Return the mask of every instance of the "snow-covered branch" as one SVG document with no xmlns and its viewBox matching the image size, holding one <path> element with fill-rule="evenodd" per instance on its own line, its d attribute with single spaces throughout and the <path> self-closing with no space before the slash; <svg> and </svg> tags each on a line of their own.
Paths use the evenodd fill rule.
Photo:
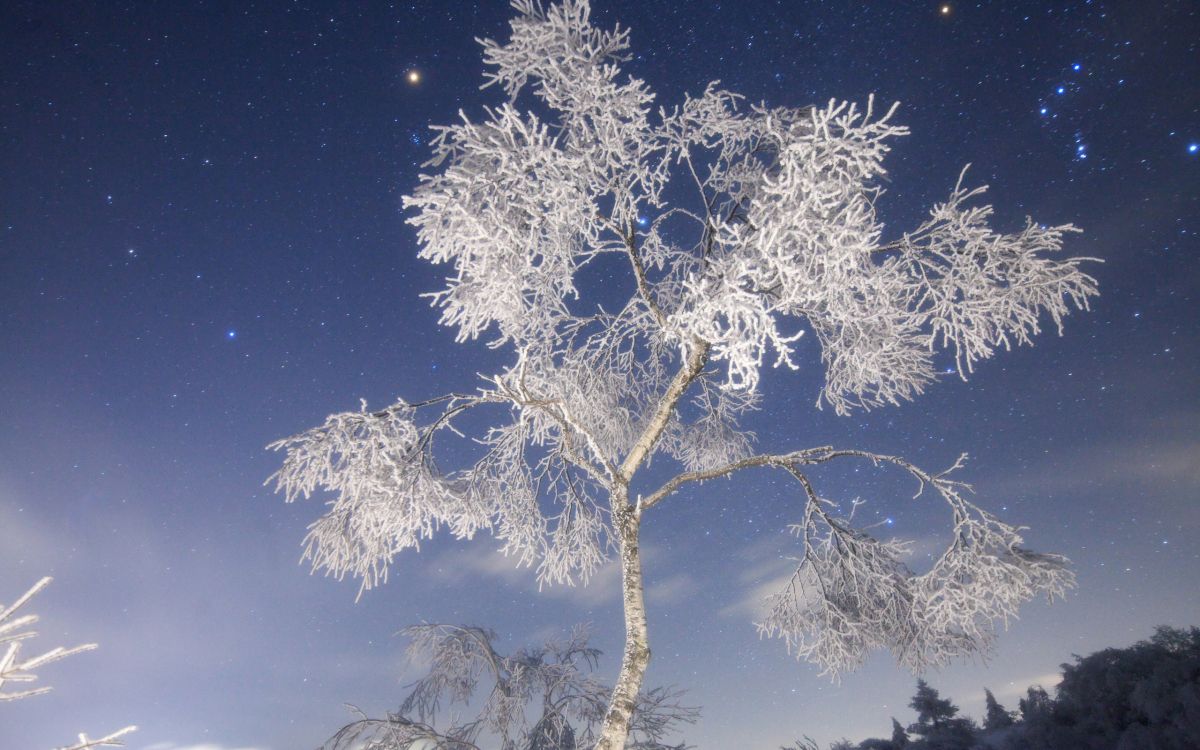
<svg viewBox="0 0 1200 750">
<path fill-rule="evenodd" d="M 88 750 L 101 747 L 123 747 L 125 744 L 122 738 L 137 730 L 136 726 L 129 726 L 100 738 L 91 739 L 85 734 L 81 733 L 74 744 L 58 748 L 55 750 Z"/>
<path fill-rule="evenodd" d="M 17 612 L 37 594 L 51 583 L 52 578 L 45 576 L 7 608 L 0 604 L 0 648 L 5 649 L 0 657 L 0 701 L 13 701 L 47 693 L 52 689 L 48 686 L 12 691 L 4 691 L 5 683 L 29 683 L 37 679 L 32 670 L 76 654 L 96 649 L 97 644 L 86 644 L 70 648 L 57 647 L 36 656 L 21 658 L 22 641 L 36 637 L 36 631 L 28 629 L 38 621 L 37 615 L 31 614 L 17 616 Z"/>
<path fill-rule="evenodd" d="M 638 502 L 643 511 L 653 507 L 688 483 L 726 477 L 746 468 L 765 467 L 785 469 L 799 481 L 805 497 L 804 521 L 791 527 L 804 543 L 799 565 L 785 589 L 771 598 L 771 613 L 758 627 L 765 636 L 782 637 L 795 655 L 813 661 L 832 674 L 859 666 L 871 650 L 888 647 L 901 663 L 917 672 L 969 653 L 987 654 L 994 639 L 994 624 L 1015 618 L 1020 604 L 1040 594 L 1060 599 L 1075 582 L 1064 557 L 1035 553 L 1023 548 L 1019 528 L 1004 523 L 964 498 L 971 487 L 949 476 L 965 464 L 965 454 L 946 470 L 932 474 L 897 456 L 823 446 L 784 454 L 757 454 L 711 469 L 681 473 Z M 918 497 L 929 487 L 948 504 L 954 523 L 949 545 L 926 574 L 914 575 L 901 561 L 910 547 L 904 540 L 879 541 L 866 529 L 852 527 L 850 519 L 833 516 L 830 502 L 818 496 L 801 467 L 825 463 L 840 458 L 854 458 L 901 467 L 918 481 Z"/>
<path fill-rule="evenodd" d="M 18 611 L 54 580 L 48 576 L 42 578 L 25 593 L 7 607 L 0 602 L 0 648 L 5 649 L 0 657 L 0 702 L 9 702 L 44 694 L 52 689 L 48 686 L 8 692 L 3 691 L 5 682 L 28 683 L 38 679 L 32 670 L 76 654 L 96 649 L 97 644 L 86 644 L 70 648 L 57 647 L 37 656 L 22 659 L 19 654 L 23 641 L 36 637 L 37 633 L 29 628 L 38 622 L 38 616 L 33 614 L 17 615 Z M 124 746 L 121 738 L 136 730 L 136 726 L 129 726 L 98 739 L 89 739 L 86 734 L 79 734 L 77 743 L 56 750 L 84 750 L 99 747 Z"/>
<path fill-rule="evenodd" d="M 911 547 L 903 540 L 878 541 L 867 529 L 853 527 L 851 518 L 834 517 L 830 501 L 818 496 L 797 462 L 785 466 L 802 485 L 806 501 L 803 521 L 791 528 L 803 543 L 797 569 L 783 590 L 769 598 L 770 612 L 758 626 L 762 635 L 782 638 L 795 656 L 814 662 L 833 675 L 860 666 L 872 650 L 889 648 L 899 663 L 917 672 L 968 654 L 989 655 L 994 640 L 996 621 L 1008 624 L 1023 603 L 1041 594 L 1051 600 L 1063 597 L 1076 581 L 1066 558 L 1025 550 L 1019 528 L 1006 524 L 962 497 L 968 486 L 947 476 L 962 465 L 963 456 L 948 470 L 932 475 L 899 458 L 857 451 L 829 451 L 808 462 L 819 463 L 841 456 L 857 456 L 902 467 L 920 481 L 918 496 L 928 486 L 949 504 L 954 521 L 950 544 L 926 572 L 917 576 L 902 561 Z"/>
</svg>

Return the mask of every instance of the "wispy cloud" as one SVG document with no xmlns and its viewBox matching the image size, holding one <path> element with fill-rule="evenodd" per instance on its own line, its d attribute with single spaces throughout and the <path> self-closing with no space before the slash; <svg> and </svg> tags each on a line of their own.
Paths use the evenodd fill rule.
<svg viewBox="0 0 1200 750">
<path fill-rule="evenodd" d="M 459 543 L 441 553 L 430 568 L 439 580 L 451 585 L 461 585 L 472 579 L 484 578 L 521 591 L 569 601 L 584 608 L 595 608 L 620 601 L 620 569 L 614 560 L 610 560 L 593 573 L 586 585 L 580 580 L 573 586 L 564 584 L 543 586 L 539 593 L 534 565 L 522 565 L 518 557 L 504 555 L 485 539 L 469 543 Z"/>
<path fill-rule="evenodd" d="M 486 539 L 473 542 L 456 544 L 440 553 L 430 568 L 437 579 L 451 586 L 463 585 L 474 579 L 483 578 L 525 593 L 567 601 L 578 607 L 591 609 L 618 604 L 621 598 L 621 583 L 620 568 L 615 559 L 611 559 L 593 572 L 587 583 L 576 581 L 575 585 L 545 585 L 538 589 L 535 565 L 522 565 L 518 558 L 505 555 Z M 687 571 L 662 573 L 662 568 L 669 568 L 669 561 L 659 547 L 644 544 L 641 550 L 647 578 L 646 599 L 656 605 L 668 605 L 681 603 L 701 590 L 700 581 Z"/>
<path fill-rule="evenodd" d="M 652 582 L 647 588 L 646 599 L 650 607 L 677 604 L 685 601 L 701 590 L 701 584 L 695 577 L 688 573 L 678 573 L 667 577 L 662 580 Z"/>
<path fill-rule="evenodd" d="M 1025 697 L 1028 687 L 1039 686 L 1049 691 L 1053 690 L 1062 680 L 1062 673 L 1054 672 L 1039 675 L 1035 675 L 1010 681 L 991 691 L 999 703 L 1011 702 L 1015 699 Z M 968 697 L 966 701 L 984 702 L 985 694 L 981 689 L 979 692 Z M 1011 709 L 1016 706 L 1007 706 Z"/>
<path fill-rule="evenodd" d="M 1181 435 L 1154 435 L 1158 430 L 1133 428 L 1127 437 L 1117 437 L 1098 444 L 1064 450 L 1042 464 L 1034 465 L 1023 471 L 1009 471 L 999 476 L 982 476 L 972 478 L 976 490 L 986 495 L 1073 492 L 1094 492 L 1097 486 L 1122 486 L 1136 485 L 1157 490 L 1200 488 L 1200 441 Z"/>
<path fill-rule="evenodd" d="M 766 598 L 782 589 L 788 582 L 795 569 L 795 546 L 791 537 L 784 534 L 772 534 L 760 538 L 744 547 L 737 555 L 740 564 L 734 576 L 739 585 L 740 596 L 719 610 L 718 615 L 753 621 L 761 620 L 767 613 Z"/>
</svg>

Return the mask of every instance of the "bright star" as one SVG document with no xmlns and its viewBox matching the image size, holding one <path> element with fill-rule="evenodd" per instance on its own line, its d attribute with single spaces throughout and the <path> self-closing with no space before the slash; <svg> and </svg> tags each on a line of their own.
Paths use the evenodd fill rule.
<svg viewBox="0 0 1200 750">
<path fill-rule="evenodd" d="M 644 227 L 648 225 L 648 218 L 644 216 L 640 216 L 636 219 L 639 226 Z"/>
<path fill-rule="evenodd" d="M 1200 144 L 1193 143 L 1188 145 L 1188 153 L 1194 154 L 1200 151 Z"/>
<path fill-rule="evenodd" d="M 1077 63 L 1072 64 L 1072 69 L 1075 71 L 1080 71 L 1081 69 L 1081 64 Z"/>
<path fill-rule="evenodd" d="M 1042 107 L 1040 110 L 1040 114 L 1045 115 L 1048 113 L 1048 109 L 1046 107 Z"/>
<path fill-rule="evenodd" d="M 420 83 L 422 78 L 421 73 L 417 70 L 413 69 L 406 74 L 406 78 L 407 82 L 411 85 L 416 85 Z"/>
<path fill-rule="evenodd" d="M 948 4 L 944 4 L 940 7 L 939 11 L 941 15 L 946 16 L 950 14 L 952 10 L 951 6 Z"/>
<path fill-rule="evenodd" d="M 230 340 L 236 339 L 237 333 L 235 329 L 231 329 L 226 332 L 226 338 Z"/>
<path fill-rule="evenodd" d="M 1061 86 L 1056 89 L 1057 94 L 1062 95 L 1065 93 L 1065 87 Z"/>
</svg>

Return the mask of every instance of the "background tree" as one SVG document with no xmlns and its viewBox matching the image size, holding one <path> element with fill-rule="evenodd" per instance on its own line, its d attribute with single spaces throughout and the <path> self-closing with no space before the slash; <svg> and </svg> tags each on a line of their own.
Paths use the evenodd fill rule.
<svg viewBox="0 0 1200 750">
<path fill-rule="evenodd" d="M 97 644 L 85 644 L 71 648 L 57 647 L 34 657 L 22 658 L 21 647 L 23 642 L 37 636 L 36 631 L 30 629 L 40 619 L 34 614 L 18 615 L 19 610 L 52 582 L 52 577 L 43 577 L 31 588 L 7 607 L 0 603 L 0 664 L 0 702 L 10 702 L 48 693 L 52 688 L 47 686 L 11 691 L 5 691 L 5 683 L 30 683 L 38 679 L 32 670 L 71 656 L 97 648 Z M 57 750 L 83 750 L 104 746 L 123 746 L 122 737 L 136 730 L 133 725 L 97 739 L 89 739 L 86 734 L 80 733 L 75 744 L 62 747 Z"/>
<path fill-rule="evenodd" d="M 1159 628 L 1152 638 L 1123 649 L 1110 648 L 1076 659 L 1075 664 L 1065 664 L 1055 700 L 1037 698 L 1039 705 L 1027 712 L 1023 701 L 1024 727 L 1016 745 L 1041 750 L 1062 747 L 1087 748 L 1200 748 L 1200 629 L 1175 629 Z"/>
<path fill-rule="evenodd" d="M 917 681 L 917 692 L 908 705 L 918 713 L 917 721 L 908 727 L 908 733 L 918 736 L 909 746 L 915 750 L 967 750 L 973 746 L 975 741 L 976 726 L 971 719 L 958 716 L 959 708 L 948 699 L 941 698 L 939 692 L 922 680 Z"/>
<path fill-rule="evenodd" d="M 508 42 L 482 41 L 486 85 L 502 88 L 508 100 L 436 131 L 430 169 L 404 203 L 417 230 L 421 259 L 450 267 L 445 287 L 429 295 L 461 342 L 487 336 L 491 347 L 509 352 L 508 364 L 468 392 L 333 415 L 323 425 L 272 445 L 287 454 L 274 480 L 289 501 L 325 490 L 334 496 L 307 536 L 305 555 L 318 570 L 361 578 L 361 591 L 384 581 L 395 555 L 444 528 L 460 539 L 486 530 L 546 585 L 584 583 L 613 550 L 621 568 L 626 639 L 622 662 L 597 748 L 613 750 L 625 742 L 650 654 L 643 595 L 640 532 L 646 514 L 687 485 L 758 467 L 784 472 L 796 481 L 797 569 L 759 627 L 829 673 L 856 667 L 872 649 L 889 648 L 913 670 L 990 647 L 996 625 L 1034 595 L 1060 596 L 1074 582 L 1063 558 L 1026 551 L 1018 530 L 969 502 L 955 470 L 927 471 L 900 457 L 824 446 L 761 453 L 740 419 L 763 402 L 759 375 L 766 361 L 796 370 L 804 357 L 821 361 L 826 379 L 816 404 L 844 413 L 911 400 L 937 379 L 936 356 L 946 350 L 964 377 L 999 348 L 1030 343 L 1044 314 L 1058 327 L 1072 306 L 1084 307 L 1097 289 L 1076 258 L 1056 257 L 1071 226 L 1046 226 L 1030 220 L 1014 234 L 992 229 L 990 206 L 971 205 L 983 191 L 958 184 L 919 227 L 886 238 L 877 212 L 889 143 L 908 131 L 892 122 L 894 111 L 837 102 L 801 109 L 752 105 L 715 83 L 675 107 L 655 109 L 647 84 L 620 71 L 630 43 L 627 30 L 594 28 L 587 0 L 568 0 L 545 9 L 537 0 L 517 0 Z M 818 465 L 846 460 L 897 468 L 947 504 L 954 525 L 946 549 L 923 574 L 905 566 L 906 543 L 875 538 L 814 487 L 810 474 Z M 491 427 L 477 435 L 480 455 L 462 469 L 442 470 L 442 440 L 460 436 L 465 413 L 490 410 Z M 627 287 L 588 288 L 578 274 L 585 266 L 606 270 Z M 644 470 L 652 456 L 678 473 L 659 486 L 648 485 Z"/>
<path fill-rule="evenodd" d="M 442 750 L 478 750 L 482 747 L 497 747 L 501 750 L 579 750 L 593 744 L 612 689 L 591 677 L 601 653 L 588 645 L 588 629 L 578 626 L 567 639 L 547 641 L 543 646 L 504 655 L 495 649 L 496 633 L 475 626 L 422 624 L 400 631 L 412 640 L 407 651 L 410 661 L 430 664 L 427 674 L 415 682 L 397 712 L 375 720 L 352 708 L 359 718 L 344 727 L 325 744 L 325 750 L 411 750 L 426 748 Z M 630 750 L 683 750 L 684 745 L 666 745 L 666 738 L 698 717 L 698 710 L 680 704 L 681 693 L 662 687 L 641 693 L 630 726 Z M 478 714 L 470 720 L 455 715 L 440 723 L 451 710 L 478 706 Z"/>
<path fill-rule="evenodd" d="M 1002 729 L 1013 725 L 1015 721 L 1013 715 L 997 702 L 990 689 L 985 688 L 985 703 L 986 711 L 983 725 L 984 729 L 990 731 Z"/>
<path fill-rule="evenodd" d="M 970 719 L 957 717 L 959 710 L 950 700 L 941 698 L 938 692 L 923 680 L 918 680 L 917 691 L 909 705 L 918 713 L 917 721 L 908 728 L 909 734 L 915 734 L 919 738 L 910 746 L 924 750 L 966 750 L 974 744 L 975 734 L 975 725 Z"/>
<path fill-rule="evenodd" d="M 1030 686 L 1026 692 L 1026 697 L 1019 699 L 1019 708 L 1022 720 L 1026 722 L 1034 721 L 1049 714 L 1053 707 L 1053 701 L 1042 686 Z"/>
<path fill-rule="evenodd" d="M 908 732 L 924 736 L 944 727 L 955 717 L 959 709 L 948 699 L 941 699 L 939 692 L 922 679 L 918 679 L 916 693 L 908 705 L 918 713 L 917 721 L 909 727 Z"/>
<path fill-rule="evenodd" d="M 918 721 L 909 729 L 918 737 L 911 742 L 894 717 L 892 739 L 870 738 L 859 743 L 858 750 L 961 750 L 984 748 L 999 750 L 1122 750 L 1188 750 L 1200 746 L 1200 628 L 1180 629 L 1160 627 L 1151 639 L 1123 648 L 1109 648 L 1084 657 L 1075 657 L 1075 664 L 1063 664 L 1063 676 L 1054 699 L 1042 687 L 1030 687 L 1020 702 L 1021 715 L 1019 720 L 997 703 L 990 691 L 986 691 L 987 715 L 982 729 L 958 715 L 958 708 L 921 680 L 917 693 L 910 705 L 918 712 Z"/>
</svg>

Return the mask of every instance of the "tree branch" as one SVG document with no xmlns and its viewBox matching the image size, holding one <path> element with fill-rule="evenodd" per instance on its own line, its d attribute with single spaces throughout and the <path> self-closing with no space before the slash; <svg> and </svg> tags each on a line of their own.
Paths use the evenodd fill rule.
<svg viewBox="0 0 1200 750">
<path fill-rule="evenodd" d="M 574 464 L 603 486 L 607 486 L 618 477 L 617 467 L 603 454 L 594 436 L 581 424 L 572 418 L 565 404 L 556 399 L 543 399 L 534 397 L 527 393 L 516 393 L 499 382 L 494 381 L 498 389 L 498 393 L 514 405 L 523 408 L 533 408 L 549 417 L 558 424 L 565 456 Z M 600 466 L 607 472 L 608 476 L 601 474 L 592 463 L 579 454 L 572 438 L 572 430 L 582 435 Z"/>
<path fill-rule="evenodd" d="M 685 363 L 677 373 L 656 406 L 654 413 L 622 464 L 619 471 L 618 480 L 627 484 L 663 433 L 679 400 L 690 385 L 701 372 L 707 360 L 710 344 L 699 339 L 693 339 L 692 346 Z"/>
<path fill-rule="evenodd" d="M 945 479 L 946 475 L 961 467 L 966 459 L 966 454 L 962 454 L 950 468 L 936 474 L 930 474 L 901 457 L 854 449 L 835 449 L 830 446 L 821 446 L 783 454 L 763 454 L 749 457 L 716 468 L 682 473 L 673 478 L 649 495 L 639 499 L 638 505 L 643 510 L 653 507 L 687 483 L 717 478 L 748 468 L 769 466 L 793 470 L 795 466 L 820 464 L 842 457 L 854 457 L 866 459 L 877 465 L 881 463 L 889 463 L 904 469 L 918 480 L 920 484 L 916 497 L 926 485 L 946 484 L 961 489 L 970 489 L 969 485 L 959 482 Z"/>
<path fill-rule="evenodd" d="M 633 268 L 639 292 L 659 324 L 663 329 L 667 329 L 667 318 L 652 296 L 646 275 L 644 265 L 636 248 L 636 236 L 631 227 L 627 235 L 623 236 L 626 252 Z"/>
<path fill-rule="evenodd" d="M 107 747 L 122 747 L 126 744 L 120 739 L 126 735 L 136 731 L 137 726 L 129 726 L 122 729 L 97 739 L 89 739 L 87 735 L 82 733 L 78 735 L 78 741 L 74 744 L 56 749 L 58 750 L 91 750 L 92 748 Z"/>
</svg>

